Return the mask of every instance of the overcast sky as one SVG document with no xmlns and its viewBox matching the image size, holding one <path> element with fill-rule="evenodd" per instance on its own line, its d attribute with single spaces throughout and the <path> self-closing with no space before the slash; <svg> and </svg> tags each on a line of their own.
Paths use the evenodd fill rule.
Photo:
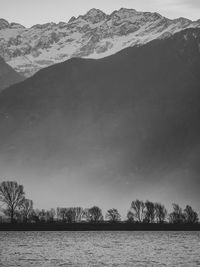
<svg viewBox="0 0 200 267">
<path fill-rule="evenodd" d="M 158 12 L 163 15 L 170 18 L 185 17 L 194 20 L 200 19 L 200 0 L 0 0 L 0 18 L 4 18 L 10 22 L 17 22 L 22 24 L 25 26 L 31 26 L 38 23 L 43 23 L 52 21 L 55 22 L 63 21 L 67 21 L 73 16 L 77 16 L 86 13 L 89 9 L 94 8 L 98 8 L 102 10 L 107 13 L 111 13 L 113 11 L 122 7 L 131 8 L 141 11 L 154 11 Z"/>
</svg>

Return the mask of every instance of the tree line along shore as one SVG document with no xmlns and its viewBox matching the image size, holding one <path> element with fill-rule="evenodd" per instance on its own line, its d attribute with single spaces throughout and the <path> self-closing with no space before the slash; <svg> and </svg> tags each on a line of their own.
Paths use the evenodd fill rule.
<svg viewBox="0 0 200 267">
<path fill-rule="evenodd" d="M 61 230 L 138 230 L 200 230 L 199 218 L 197 213 L 192 207 L 188 205 L 183 209 L 177 204 L 173 203 L 172 206 L 173 210 L 169 213 L 163 204 L 148 201 L 136 200 L 132 201 L 125 220 L 122 220 L 121 216 L 116 208 L 108 209 L 105 216 L 103 216 L 101 208 L 94 206 L 90 208 L 74 207 L 59 207 L 56 209 L 44 210 L 34 209 L 32 200 L 26 198 L 23 185 L 19 185 L 16 181 L 4 181 L 0 183 L 0 204 L 2 216 L 0 216 L 0 230 L 7 230 L 11 229 L 20 230 L 33 230 L 37 228 L 37 230 L 54 230 L 52 229 Z M 13 229 L 10 225 L 16 225 Z"/>
</svg>

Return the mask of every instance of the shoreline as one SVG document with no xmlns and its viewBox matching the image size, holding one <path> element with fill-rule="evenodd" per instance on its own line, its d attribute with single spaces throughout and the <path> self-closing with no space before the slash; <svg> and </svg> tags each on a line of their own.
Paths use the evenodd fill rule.
<svg viewBox="0 0 200 267">
<path fill-rule="evenodd" d="M 0 231 L 200 231 L 200 224 L 164 224 L 156 224 L 122 223 L 63 223 L 56 222 L 52 223 L 18 223 L 14 224 L 8 223 L 0 223 Z"/>
</svg>

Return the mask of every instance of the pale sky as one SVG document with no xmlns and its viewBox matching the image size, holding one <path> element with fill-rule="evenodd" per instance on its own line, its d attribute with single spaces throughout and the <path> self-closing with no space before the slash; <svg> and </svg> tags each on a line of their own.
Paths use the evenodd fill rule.
<svg viewBox="0 0 200 267">
<path fill-rule="evenodd" d="M 200 19 L 200 0 L 0 0 L 0 18 L 4 18 L 10 22 L 15 22 L 20 23 L 25 26 L 29 27 L 39 23 L 40 24 L 53 21 L 51 22 L 67 21 L 73 16 L 78 16 L 85 13 L 92 8 L 96 8 L 100 9 L 108 14 L 115 10 L 119 9 L 122 7 L 127 8 L 131 8 L 135 9 L 139 11 L 144 11 L 157 12 L 164 16 L 170 18 L 185 17 L 194 20 Z"/>
</svg>

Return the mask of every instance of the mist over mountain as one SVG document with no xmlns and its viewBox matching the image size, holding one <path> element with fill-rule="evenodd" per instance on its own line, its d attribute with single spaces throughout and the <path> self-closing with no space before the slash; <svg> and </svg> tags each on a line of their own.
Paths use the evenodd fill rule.
<svg viewBox="0 0 200 267">
<path fill-rule="evenodd" d="M 0 151 L 1 173 L 6 176 L 19 177 L 26 186 L 27 180 L 33 190 L 32 197 L 37 196 L 38 202 L 51 207 L 63 201 L 69 204 L 81 204 L 86 206 L 93 202 L 104 206 L 124 207 L 124 203 L 136 197 L 147 198 L 164 202 L 178 201 L 182 203 L 190 202 L 197 208 L 200 199 L 198 189 L 200 185 L 199 173 L 200 137 L 200 104 L 200 29 L 187 29 L 164 39 L 155 40 L 139 47 L 130 47 L 114 55 L 100 59 L 89 59 L 73 58 L 65 62 L 51 66 L 40 71 L 30 78 L 19 84 L 10 87 L 0 93 Z M 40 190 L 35 184 L 40 183 Z M 41 191 L 45 189 L 45 197 Z"/>
<path fill-rule="evenodd" d="M 30 28 L 26 28 L 18 23 L 10 23 L 4 19 L 0 19 L 0 54 L 5 60 L 9 64 L 17 71 L 28 77 L 32 75 L 39 70 L 50 65 L 64 61 L 72 57 L 102 58 L 115 53 L 127 47 L 141 45 L 155 39 L 165 38 L 177 32 L 187 28 L 193 28 L 200 27 L 200 20 L 194 21 L 184 18 L 179 18 L 172 20 L 165 17 L 157 13 L 136 11 L 135 9 L 130 9 L 122 8 L 113 12 L 108 15 L 98 9 L 93 8 L 83 15 L 77 17 L 73 17 L 67 22 L 39 24 L 35 25 Z"/>
<path fill-rule="evenodd" d="M 13 69 L 0 57 L 0 91 L 11 85 L 21 81 L 24 80 L 23 76 L 19 74 Z"/>
</svg>

